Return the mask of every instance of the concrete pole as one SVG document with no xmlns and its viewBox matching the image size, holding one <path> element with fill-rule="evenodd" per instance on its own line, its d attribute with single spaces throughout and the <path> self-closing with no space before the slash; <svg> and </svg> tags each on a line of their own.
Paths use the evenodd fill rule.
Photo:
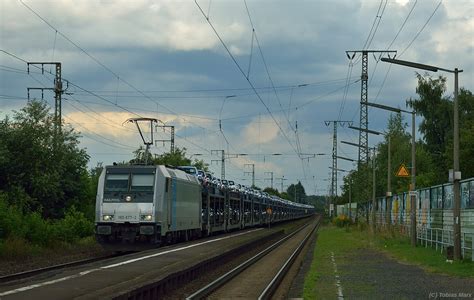
<svg viewBox="0 0 474 300">
<path fill-rule="evenodd" d="M 413 110 L 412 115 L 412 145 L 411 149 L 412 159 L 412 172 L 411 176 L 412 178 L 412 182 L 410 188 L 411 191 L 415 191 L 416 179 L 416 160 L 415 156 L 416 152 L 415 147 L 416 140 L 415 135 L 415 113 Z M 411 220 L 411 226 L 410 230 L 411 238 L 411 243 L 412 247 L 416 247 L 416 198 L 413 194 L 411 197 L 411 214 L 410 212 Z"/>
<path fill-rule="evenodd" d="M 223 150 L 221 150 L 221 179 L 225 179 L 225 151 Z"/>
<path fill-rule="evenodd" d="M 255 187 L 255 164 L 252 164 L 252 186 Z"/>
<path fill-rule="evenodd" d="M 376 204 L 376 187 L 375 164 L 375 148 L 372 149 L 374 149 L 372 161 L 372 175 L 373 179 L 372 186 L 373 184 L 372 195 L 372 210 L 371 214 L 372 224 L 372 230 L 374 234 L 376 231 L 376 216 L 375 212 Z"/>
<path fill-rule="evenodd" d="M 349 183 L 349 208 L 348 215 L 350 220 L 352 220 L 351 217 L 351 210 L 352 194 L 352 178 L 350 178 Z"/>
<path fill-rule="evenodd" d="M 391 223 L 391 195 L 392 197 L 391 188 L 391 136 L 387 134 L 388 138 L 388 149 L 387 174 L 387 183 L 386 204 L 386 221 L 387 229 L 390 229 Z"/>
<path fill-rule="evenodd" d="M 453 203 L 453 217 L 454 247 L 454 260 L 461 260 L 462 256 L 461 251 L 461 235 L 460 212 L 460 183 L 459 181 L 461 176 L 455 175 L 460 171 L 459 162 L 459 120 L 458 87 L 458 75 L 459 71 L 457 67 L 454 70 L 454 126 L 453 130 L 454 134 L 453 141 L 454 146 L 453 153 Z"/>
</svg>

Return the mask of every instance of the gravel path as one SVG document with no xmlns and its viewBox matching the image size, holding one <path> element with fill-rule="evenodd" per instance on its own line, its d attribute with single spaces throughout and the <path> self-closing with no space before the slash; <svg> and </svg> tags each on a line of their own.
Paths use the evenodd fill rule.
<svg viewBox="0 0 474 300">
<path fill-rule="evenodd" d="M 416 266 L 404 264 L 398 262 L 384 254 L 374 250 L 364 249 L 360 249 L 343 257 L 335 257 L 335 261 L 339 278 L 342 288 L 342 292 L 345 299 L 439 299 L 443 298 L 456 299 L 474 299 L 474 279 L 464 278 L 460 278 L 439 274 L 429 273 Z M 335 276 L 333 275 L 333 284 L 335 284 Z"/>
</svg>

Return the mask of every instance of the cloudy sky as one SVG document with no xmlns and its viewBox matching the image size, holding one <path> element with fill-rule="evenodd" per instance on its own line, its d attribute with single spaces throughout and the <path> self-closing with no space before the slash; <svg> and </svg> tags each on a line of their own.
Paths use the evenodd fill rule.
<svg viewBox="0 0 474 300">
<path fill-rule="evenodd" d="M 351 121 L 359 127 L 359 116 L 361 60 L 357 53 L 351 61 L 346 55 L 346 50 L 397 50 L 397 58 L 452 69 L 456 67 L 465 70 L 460 76 L 460 86 L 473 90 L 474 4 L 472 0 L 443 1 L 435 0 L 314 0 L 310 1 L 230 0 L 167 1 L 127 0 L 78 1 L 66 0 L 2 0 L 0 6 L 0 117 L 24 106 L 27 101 L 27 87 L 52 87 L 54 70 L 47 64 L 44 74 L 34 67 L 27 74 L 25 62 L 62 62 L 62 78 L 70 83 L 63 97 L 63 120 L 82 133 L 81 147 L 87 148 L 92 166 L 130 159 L 132 151 L 142 143 L 134 124 L 125 123 L 128 118 L 145 117 L 156 118 L 176 128 L 176 146 L 186 148 L 189 155 L 206 160 L 216 175 L 220 175 L 219 155 L 213 149 L 226 151 L 226 177 L 251 185 L 251 164 L 255 165 L 256 186 L 269 186 L 272 171 L 275 185 L 280 190 L 282 177 L 285 185 L 301 181 L 309 194 L 325 194 L 328 190 L 332 148 L 332 125 L 326 126 L 325 121 Z M 369 101 L 404 108 L 406 98 L 416 97 L 415 69 L 389 65 L 379 60 L 386 55 L 369 55 Z M 385 130 L 389 113 L 369 109 L 369 129 Z M 338 139 L 358 143 L 358 133 L 346 127 L 338 126 Z M 338 143 L 338 155 L 357 159 L 357 148 Z M 157 142 L 150 150 L 157 154 L 169 151 L 169 143 Z M 169 140 L 169 132 L 159 129 L 153 137 L 157 140 Z M 448 95 L 452 95 L 453 77 L 450 73 L 439 73 L 448 77 Z M 44 98 L 54 111 L 53 94 L 45 90 Z M 350 162 L 339 160 L 339 168 L 349 170 L 354 167 Z M 41 98 L 41 91 L 31 91 L 30 98 Z M 381 140 L 370 136 L 369 146 Z"/>
</svg>

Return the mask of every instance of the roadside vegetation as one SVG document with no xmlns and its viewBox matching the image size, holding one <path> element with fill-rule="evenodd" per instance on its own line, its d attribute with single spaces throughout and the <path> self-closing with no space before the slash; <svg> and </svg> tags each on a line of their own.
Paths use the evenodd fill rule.
<svg viewBox="0 0 474 300">
<path fill-rule="evenodd" d="M 0 258 L 9 259 L 16 258 L 20 259 L 39 252 L 44 248 L 59 248 L 79 242 L 93 233 L 93 219 L 96 182 L 97 173 L 87 171 L 88 156 L 84 149 L 79 149 L 78 135 L 72 128 L 65 126 L 60 132 L 56 130 L 54 119 L 45 102 L 31 101 L 22 109 L 13 113 L 11 118 L 7 117 L 0 121 Z"/>
</svg>

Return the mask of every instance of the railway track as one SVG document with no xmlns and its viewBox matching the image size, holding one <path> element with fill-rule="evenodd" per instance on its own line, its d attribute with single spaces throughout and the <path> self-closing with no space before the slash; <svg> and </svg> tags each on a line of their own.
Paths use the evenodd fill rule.
<svg viewBox="0 0 474 300">
<path fill-rule="evenodd" d="M 247 298 L 270 299 L 278 288 L 285 276 L 313 233 L 319 227 L 320 221 L 319 217 L 315 222 L 303 227 L 289 235 L 279 240 L 249 259 L 187 297 L 187 299 L 215 299 L 240 297 Z"/>
<path fill-rule="evenodd" d="M 114 258 L 127 255 L 135 252 L 120 252 L 122 253 L 117 253 L 100 257 L 78 260 L 71 262 L 35 269 L 2 276 L 0 276 L 0 283 L 6 283 L 18 280 L 29 278 L 33 276 L 39 275 L 51 271 L 65 269 L 71 267 L 79 266 L 108 259 Z"/>
</svg>

